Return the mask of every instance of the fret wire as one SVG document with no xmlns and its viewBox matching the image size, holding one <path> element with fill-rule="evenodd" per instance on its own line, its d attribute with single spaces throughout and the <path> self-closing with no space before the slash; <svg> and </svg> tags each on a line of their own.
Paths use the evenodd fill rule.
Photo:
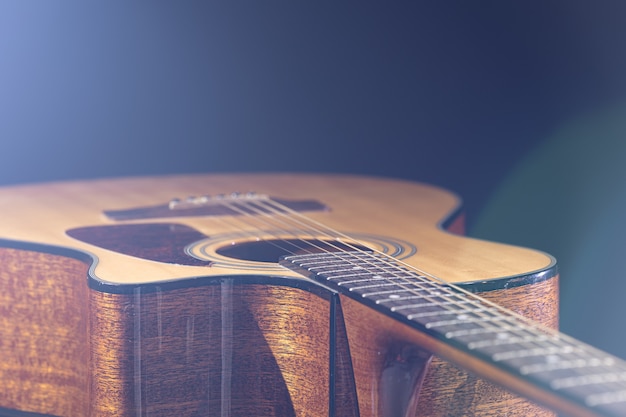
<svg viewBox="0 0 626 417">
<path fill-rule="evenodd" d="M 511 332 L 515 330 L 520 330 L 517 325 L 510 326 L 505 325 L 497 328 L 466 329 L 460 330 L 447 332 L 443 335 L 448 339 L 452 339 L 457 338 L 468 335 L 473 335 L 489 333 L 507 332 Z"/>
<path fill-rule="evenodd" d="M 626 372 L 605 372 L 599 374 L 583 375 L 561 378 L 553 380 L 550 384 L 553 389 L 557 390 L 588 385 L 605 384 L 609 383 L 624 382 L 626 381 Z"/>
<path fill-rule="evenodd" d="M 388 302 L 394 302 L 411 300 L 424 298 L 421 296 L 411 295 L 409 296 L 405 296 L 403 297 L 399 296 L 392 298 L 388 298 L 377 300 L 376 299 L 375 304 L 384 304 Z M 444 302 L 440 303 L 433 303 L 413 304 L 407 305 L 406 308 L 422 306 L 438 305 L 439 304 L 443 305 L 448 304 L 452 304 L 449 302 Z M 393 294 L 397 295 L 395 291 L 388 291 Z M 467 303 L 469 302 L 459 302 L 459 304 Z"/>
<path fill-rule="evenodd" d="M 411 308 L 434 307 L 442 305 L 450 305 L 453 303 L 449 302 L 443 302 L 437 303 L 433 302 L 429 302 L 429 303 L 405 305 L 390 307 L 390 310 L 394 312 Z M 466 303 L 464 304 L 470 304 L 469 300 L 466 302 L 460 302 L 454 305 Z M 463 310 L 458 310 L 461 311 L 466 311 L 465 309 Z M 478 310 L 473 310 L 476 311 Z"/>
<path fill-rule="evenodd" d="M 361 282 L 381 281 L 388 280 L 392 280 L 403 279 L 407 277 L 402 278 L 394 277 L 384 277 L 377 275 L 364 279 L 358 279 L 346 281 L 342 281 L 338 282 L 338 285 L 343 285 L 356 283 Z M 346 277 L 363 275 L 365 274 L 345 274 L 347 275 L 336 276 L 332 277 L 332 280 L 336 280 L 338 278 L 346 278 Z"/>
<path fill-rule="evenodd" d="M 441 315 L 441 311 L 425 311 L 427 312 L 416 313 L 412 313 L 406 316 L 408 320 L 413 320 L 417 318 L 427 317 L 432 316 Z M 459 310 L 459 311 L 447 313 L 446 314 L 460 315 L 464 314 L 468 314 L 476 312 L 478 310 Z M 433 322 L 429 327 L 429 322 L 425 326 L 426 328 L 437 327 L 432 324 L 454 321 L 455 320 L 444 320 L 437 322 Z M 391 309 L 392 312 L 396 310 Z"/>
<path fill-rule="evenodd" d="M 503 353 L 501 352 L 496 353 L 492 356 L 495 361 L 506 359 L 507 354 L 512 358 L 530 356 L 529 352 L 537 351 L 543 349 L 547 351 L 551 351 L 557 349 L 565 349 L 567 354 L 572 352 L 560 338 L 540 332 L 535 327 L 522 326 L 516 321 L 505 316 L 500 319 L 494 321 L 501 321 L 500 327 L 486 328 L 492 331 L 484 333 L 493 333 L 496 338 L 491 338 L 478 342 L 468 342 L 467 347 L 471 350 L 480 350 L 486 353 L 490 351 L 490 348 L 500 348 L 509 345 L 516 347 L 515 351 L 508 350 Z M 463 334 L 450 334 L 451 338 L 462 338 Z M 502 326 L 506 326 L 507 330 L 502 332 Z M 511 339 L 516 341 L 506 342 Z"/>
<path fill-rule="evenodd" d="M 443 301 L 438 303 L 434 302 L 427 303 L 407 304 L 402 304 L 398 306 L 394 306 L 390 307 L 392 311 L 404 310 L 408 308 L 433 307 L 440 305 L 449 305 L 453 304 L 457 305 L 464 304 L 472 304 L 472 301 L 461 301 L 455 302 L 447 301 Z M 414 296 L 400 298 L 396 298 L 381 300 L 376 301 L 376 304 L 382 304 L 388 301 L 399 301 L 424 298 L 420 296 L 412 295 Z"/>
<path fill-rule="evenodd" d="M 526 342 L 537 341 L 537 342 L 546 341 L 549 339 L 548 336 L 520 336 L 516 337 L 512 337 L 491 339 L 482 340 L 477 342 L 472 342 L 468 343 L 468 348 L 471 350 L 487 347 L 496 346 L 501 346 L 511 344 L 518 344 Z"/>
<path fill-rule="evenodd" d="M 555 355 L 572 353 L 576 353 L 576 348 L 569 345 L 553 347 L 542 347 L 531 349 L 522 349 L 494 354 L 492 358 L 495 362 L 503 361 L 508 359 L 512 359 L 532 356 L 547 355 Z"/>
<path fill-rule="evenodd" d="M 342 269 L 326 270 L 319 272 L 318 269 L 323 269 L 321 268 L 306 268 L 311 272 L 313 272 L 321 274 L 328 275 L 332 274 L 334 276 L 329 278 L 330 279 L 341 277 L 341 275 L 337 275 L 334 273 L 341 272 L 345 272 L 359 270 L 363 270 L 366 268 L 360 267 L 351 267 L 353 268 Z M 384 269 L 382 270 L 378 270 L 378 273 L 396 273 L 392 270 L 388 269 Z"/>
<path fill-rule="evenodd" d="M 604 358 L 580 358 L 572 360 L 563 360 L 556 362 L 549 362 L 532 365 L 527 365 L 520 367 L 520 373 L 523 375 L 529 375 L 542 372 L 548 372 L 563 369 L 590 368 L 604 366 L 610 367 L 615 364 L 615 359 L 608 357 Z"/>
<path fill-rule="evenodd" d="M 371 281 L 389 279 L 378 275 L 370 276 L 370 274 L 368 273 L 355 273 L 353 274 L 348 274 L 336 275 L 329 279 L 330 280 L 334 280 L 351 277 L 366 276 L 370 277 L 369 278 L 365 278 L 361 280 L 341 281 L 340 281 L 342 284 L 358 282 L 365 281 Z"/>
<path fill-rule="evenodd" d="M 593 407 L 601 405 L 614 403 L 621 402 L 626 402 L 626 389 L 624 390 L 614 391 L 597 394 L 590 395 L 585 398 L 585 401 L 588 406 Z"/>
<path fill-rule="evenodd" d="M 376 295 L 387 294 L 391 294 L 399 292 L 395 290 L 388 290 L 386 291 L 381 291 L 369 293 L 365 293 L 361 294 L 363 298 L 369 298 Z"/>
<path fill-rule="evenodd" d="M 307 266 L 314 265 L 309 268 L 309 270 L 316 269 L 324 269 L 332 267 L 335 264 L 342 264 L 346 262 L 346 259 L 341 258 L 333 260 L 328 261 L 328 260 L 301 263 L 300 266 Z M 372 265 L 386 265 L 383 261 L 378 263 L 372 263 Z M 314 266 L 318 264 L 320 266 Z"/>
</svg>

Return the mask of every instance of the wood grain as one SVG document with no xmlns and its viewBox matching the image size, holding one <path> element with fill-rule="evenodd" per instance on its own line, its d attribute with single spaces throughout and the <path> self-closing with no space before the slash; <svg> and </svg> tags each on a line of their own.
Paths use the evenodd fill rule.
<svg viewBox="0 0 626 417">
<path fill-rule="evenodd" d="M 463 416 L 555 416 L 553 413 L 471 374 L 439 358 L 434 358 L 421 391 L 416 416 Z M 349 298 L 341 297 L 346 321 L 347 332 L 351 349 L 361 417 L 380 415 L 379 379 L 383 369 L 386 352 L 398 345 L 412 345 L 425 347 L 436 352 L 436 343 L 425 343 L 425 338 L 389 318 L 378 314 Z M 549 326 L 557 326 L 558 299 L 558 276 L 539 283 L 506 290 L 489 292 L 481 294 L 492 301 L 532 318 Z"/>
<path fill-rule="evenodd" d="M 469 416 L 550 416 L 555 415 L 483 379 L 474 376 L 451 364 L 436 357 L 431 364 L 422 392 L 417 415 L 440 416 L 462 415 Z M 558 325 L 558 275 L 548 280 L 505 290 L 499 290 L 479 293 L 482 297 L 545 325 L 556 329 Z"/>
<path fill-rule="evenodd" d="M 94 337 L 93 344 L 95 415 L 100 416 L 193 416 L 197 415 L 320 416 L 328 414 L 329 394 L 329 300 L 299 289 L 267 285 L 238 285 L 228 281 L 198 287 L 133 295 L 93 293 L 92 298 L 99 312 L 92 330 Z"/>
<path fill-rule="evenodd" d="M 232 288 L 232 298 L 225 310 L 222 285 L 211 285 L 198 288 L 143 294 L 140 302 L 132 300 L 137 296 L 103 294 L 97 297 L 114 298 L 118 312 L 140 304 L 141 315 L 142 407 L 156 415 L 195 415 L 189 410 L 217 412 L 221 409 L 222 394 L 216 391 L 209 395 L 213 402 L 204 403 L 209 387 L 222 387 L 223 353 L 224 314 L 232 314 L 232 348 L 237 367 L 232 373 L 231 403 L 241 414 L 272 415 L 319 416 L 328 414 L 329 389 L 329 305 L 326 299 L 299 289 L 275 286 L 237 285 Z M 437 358 L 428 373 L 418 406 L 418 415 L 440 416 L 457 415 L 460 411 L 473 416 L 519 415 L 554 415 L 545 410 L 441 360 Z M 390 334 L 387 325 L 379 329 L 377 321 L 359 311 L 357 315 L 347 315 L 346 324 L 351 356 L 344 365 L 354 369 L 360 388 L 358 392 L 361 416 L 379 415 L 377 411 L 368 415 L 367 410 L 376 410 L 376 405 L 367 402 L 375 397 L 372 382 L 380 376 L 382 352 L 395 342 L 406 342 L 406 335 Z M 557 293 L 557 277 L 534 285 L 539 297 L 528 300 L 534 290 L 525 286 L 505 291 L 495 291 L 487 297 L 522 312 L 532 312 L 536 318 L 551 326 L 556 324 L 556 304 L 552 302 Z M 113 369 L 118 369 L 110 380 L 130 381 L 137 357 L 130 345 L 118 350 L 128 352 L 119 365 L 113 366 L 109 363 L 95 373 L 102 376 Z M 111 339 L 129 340 L 128 331 L 112 330 L 110 323 L 129 322 L 129 318 L 100 314 L 110 326 L 97 331 L 106 332 L 109 346 Z M 130 388 L 113 396 L 109 389 L 95 389 L 105 395 L 98 403 L 116 398 L 121 403 L 113 408 L 119 416 L 125 400 L 130 410 L 138 399 L 118 394 Z M 340 405 L 353 400 L 348 381 L 345 389 L 339 391 L 342 396 Z M 263 393 L 255 391 L 260 387 L 272 387 L 270 391 L 282 398 L 265 398 Z M 180 358 L 183 351 L 192 355 L 186 365 L 174 362 L 170 358 Z M 190 320 L 193 320 L 193 351 L 189 351 Z M 211 384 L 197 374 L 217 374 Z M 337 325 L 340 338 L 343 328 Z M 172 330 L 179 336 L 172 337 Z"/>
<path fill-rule="evenodd" d="M 87 266 L 79 261 L 46 253 L 5 248 L 0 248 L 0 366 L 0 406 L 8 408 L 53 415 L 78 417 L 88 415 L 90 370 L 89 363 Z"/>
<path fill-rule="evenodd" d="M 3 301 L 2 327 L 1 398 L 4 407 L 63 416 L 132 416 L 140 412 L 161 416 L 188 416 L 206 413 L 221 413 L 224 400 L 238 415 L 297 416 L 319 416 L 328 414 L 330 389 L 329 378 L 330 299 L 299 289 L 274 285 L 237 285 L 221 282 L 203 286 L 169 291 L 136 292 L 132 294 L 112 294 L 86 289 L 86 265 L 74 259 L 42 253 L 3 248 L 0 254 L 6 273 L 0 275 L 4 288 L 10 288 Z M 432 364 L 422 391 L 417 415 L 454 415 L 461 409 L 468 415 L 482 416 L 499 415 L 550 415 L 543 410 L 437 358 Z M 349 334 L 350 357 L 346 357 L 345 346 L 340 362 L 351 371 L 353 366 L 358 379 L 374 379 L 379 351 L 400 338 L 385 332 L 373 332 L 376 319 L 346 316 L 346 331 L 340 313 L 336 317 L 338 338 Z M 535 284 L 482 294 L 488 298 L 552 326 L 556 325 L 557 278 Z M 344 389 L 338 389 L 338 408 L 355 400 L 351 388 L 351 375 L 344 372 Z M 361 417 L 372 409 L 370 386 L 364 392 L 362 380 L 359 394 Z M 232 356 L 231 376 L 225 375 L 224 349 L 230 345 Z M 224 377 L 231 378 L 228 399 L 224 395 Z M 225 328 L 225 320 L 231 322 L 230 331 Z"/>
</svg>

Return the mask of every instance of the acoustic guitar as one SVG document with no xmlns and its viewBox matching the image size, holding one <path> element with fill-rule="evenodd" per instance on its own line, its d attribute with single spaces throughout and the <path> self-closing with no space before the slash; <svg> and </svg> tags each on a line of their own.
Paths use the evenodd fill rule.
<svg viewBox="0 0 626 417">
<path fill-rule="evenodd" d="M 0 416 L 369 416 L 392 417 L 425 416 L 548 416 L 556 412 L 573 416 L 626 416 L 626 363 L 557 332 L 558 276 L 554 258 L 537 251 L 462 237 L 463 216 L 458 197 L 435 187 L 396 180 L 339 175 L 247 174 L 243 175 L 193 175 L 100 180 L 6 187 L 0 190 Z"/>
</svg>

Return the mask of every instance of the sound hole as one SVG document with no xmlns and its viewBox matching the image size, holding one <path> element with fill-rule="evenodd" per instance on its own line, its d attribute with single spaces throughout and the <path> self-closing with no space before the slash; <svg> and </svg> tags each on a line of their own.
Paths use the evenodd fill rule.
<svg viewBox="0 0 626 417">
<path fill-rule="evenodd" d="M 370 251 L 370 249 L 361 245 L 353 244 L 346 244 L 333 241 L 329 241 L 314 239 L 272 239 L 274 240 L 252 241 L 236 243 L 218 249 L 216 252 L 223 256 L 241 260 L 277 263 L 281 257 L 289 255 L 310 253 L 333 252 L 353 251 L 357 250 Z"/>
</svg>

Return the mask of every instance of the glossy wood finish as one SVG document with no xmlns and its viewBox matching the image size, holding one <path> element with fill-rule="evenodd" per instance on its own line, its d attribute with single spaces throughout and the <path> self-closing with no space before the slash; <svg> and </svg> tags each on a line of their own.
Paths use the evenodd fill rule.
<svg viewBox="0 0 626 417">
<path fill-rule="evenodd" d="M 242 176 L 198 176 L 86 182 L 0 189 L 0 238 L 8 239 L 1 251 L 0 280 L 4 289 L 1 346 L 8 354 L 1 357 L 0 406 L 61 416 L 157 416 L 214 415 L 263 415 L 272 416 L 377 415 L 376 386 L 384 353 L 399 343 L 421 344 L 421 337 L 407 334 L 404 326 L 356 305 L 278 266 L 240 262 L 228 267 L 217 262 L 209 267 L 187 266 L 150 261 L 101 249 L 70 238 L 64 231 L 78 227 L 115 224 L 101 215 L 103 210 L 163 203 L 174 197 L 246 189 L 297 199 L 315 198 L 330 207 L 330 212 L 311 213 L 311 218 L 337 229 L 417 241 L 418 253 L 404 261 L 470 287 L 482 288 L 485 281 L 514 288 L 486 293 L 489 298 L 551 325 L 556 325 L 557 277 L 537 282 L 520 278 L 553 269 L 553 259 L 539 252 L 458 237 L 441 231 L 436 225 L 459 207 L 457 198 L 432 187 L 388 180 L 325 176 L 246 175 Z M 527 403 L 476 379 L 438 359 L 429 370 L 418 408 L 427 415 L 443 415 L 461 408 L 477 415 L 493 415 L 495 410 L 513 413 L 540 412 Z M 228 232 L 231 224 L 199 218 L 175 220 L 209 237 Z M 88 262 L 49 253 L 49 249 L 20 241 L 71 248 L 98 258 L 90 271 L 91 289 L 87 287 Z M 462 220 L 450 223 L 453 231 L 462 231 Z M 17 330 L 15 323 L 26 323 L 27 331 Z"/>
<path fill-rule="evenodd" d="M 4 408 L 57 416 L 174 416 L 219 415 L 226 409 L 233 415 L 284 416 L 327 415 L 329 403 L 330 298 L 295 288 L 271 285 L 234 284 L 232 280 L 210 281 L 203 285 L 163 292 L 151 290 L 144 293 L 139 288 L 133 294 L 111 294 L 87 289 L 87 265 L 72 258 L 33 251 L 2 248 L 0 252 L 2 289 L 0 332 L 0 406 Z"/>
<path fill-rule="evenodd" d="M 421 393 L 421 400 L 418 406 L 418 416 L 446 416 L 455 415 L 478 416 L 546 416 L 554 414 L 499 387 L 483 379 L 477 378 L 458 367 L 436 357 L 432 363 Z M 520 314 L 552 328 L 558 328 L 558 275 L 551 279 L 541 282 L 509 289 L 484 292 L 480 293 L 481 296 Z"/>
<path fill-rule="evenodd" d="M 3 407 L 62 416 L 125 416 L 142 415 L 177 416 L 221 413 L 223 407 L 231 407 L 233 415 L 304 416 L 327 416 L 330 402 L 330 354 L 331 320 L 335 320 L 335 406 L 339 416 L 357 412 L 353 373 L 360 379 L 363 372 L 375 379 L 379 373 L 375 359 L 399 339 L 372 326 L 375 320 L 347 316 L 345 325 L 340 311 L 331 317 L 331 295 L 321 296 L 301 289 L 276 285 L 245 284 L 231 280 L 208 282 L 204 285 L 167 291 L 137 289 L 132 294 L 112 294 L 86 289 L 86 264 L 75 259 L 43 253 L 4 248 L 0 252 L 4 269 L 12 272 L 1 276 L 5 294 L 4 306 L 13 305 L 2 317 L 3 344 L 1 391 Z M 527 403 L 468 375 L 446 362 L 435 360 L 427 377 L 417 415 L 449 415 L 450 407 L 463 407 L 481 416 L 487 410 L 519 410 L 520 415 L 534 409 Z M 555 309 L 556 279 L 486 295 L 514 308 L 533 313 L 553 325 Z M 373 398 L 369 389 L 361 386 L 358 398 L 362 401 Z M 360 416 L 367 416 L 372 404 L 361 404 Z M 375 353 L 373 358 L 362 352 L 366 348 Z M 353 334 L 362 323 L 361 334 Z M 32 347 L 15 349 L 15 345 Z"/>
<path fill-rule="evenodd" d="M 97 370 L 94 374 L 94 394 L 92 416 L 193 416 L 198 415 L 319 416 L 328 414 L 328 400 L 329 314 L 328 301 L 308 292 L 285 287 L 265 285 L 239 285 L 227 280 L 199 287 L 133 295 L 92 292 L 92 301 L 101 308 L 91 332 L 102 336 L 93 340 L 92 360 Z"/>
<path fill-rule="evenodd" d="M 233 263 L 211 254 L 216 262 L 209 268 L 201 266 L 186 266 L 147 261 L 99 248 L 72 238 L 64 232 L 78 227 L 123 224 L 106 218 L 104 211 L 164 203 L 175 197 L 194 195 L 229 193 L 233 190 L 253 190 L 259 193 L 297 200 L 315 199 L 328 206 L 330 210 L 307 213 L 308 218 L 341 232 L 365 235 L 364 240 L 368 244 L 367 236 L 386 237 L 414 243 L 418 251 L 404 261 L 451 282 L 469 282 L 519 276 L 552 267 L 554 260 L 540 252 L 511 246 L 476 240 L 442 232 L 438 225 L 457 211 L 460 202 L 454 195 L 435 187 L 403 181 L 353 176 L 289 174 L 243 174 L 239 175 L 205 175 L 133 178 L 8 187 L 0 189 L 0 238 L 72 248 L 95 256 L 99 261 L 93 269 L 93 278 L 112 285 L 149 283 L 201 276 L 254 275 L 261 271 L 270 274 L 300 278 L 296 274 L 279 267 L 272 269 L 260 263 Z M 276 233 L 263 233 L 269 226 L 242 218 L 170 217 L 160 222 L 182 224 L 214 239 L 212 250 L 231 242 L 219 238 L 249 241 L 258 238 L 274 238 Z"/>
<path fill-rule="evenodd" d="M 87 265 L 77 260 L 45 253 L 7 248 L 0 248 L 0 407 L 64 416 L 87 416 L 90 397 L 88 387 L 92 373 L 90 368 L 88 334 L 90 312 L 88 306 Z"/>
<path fill-rule="evenodd" d="M 478 378 L 436 357 L 432 362 L 420 395 L 417 416 L 448 416 L 455 415 L 478 416 L 546 416 L 554 414 L 508 392 L 482 379 Z M 381 374 L 384 368 L 384 359 L 389 351 L 399 345 L 408 345 L 419 346 L 423 341 L 407 328 L 394 323 L 386 317 L 381 316 L 350 299 L 342 297 L 353 360 L 356 381 L 359 394 L 361 417 L 381 415 L 380 395 L 378 395 Z M 551 327 L 557 326 L 558 301 L 558 276 L 549 280 L 530 286 L 523 286 L 509 290 L 488 292 L 480 295 Z"/>
</svg>

